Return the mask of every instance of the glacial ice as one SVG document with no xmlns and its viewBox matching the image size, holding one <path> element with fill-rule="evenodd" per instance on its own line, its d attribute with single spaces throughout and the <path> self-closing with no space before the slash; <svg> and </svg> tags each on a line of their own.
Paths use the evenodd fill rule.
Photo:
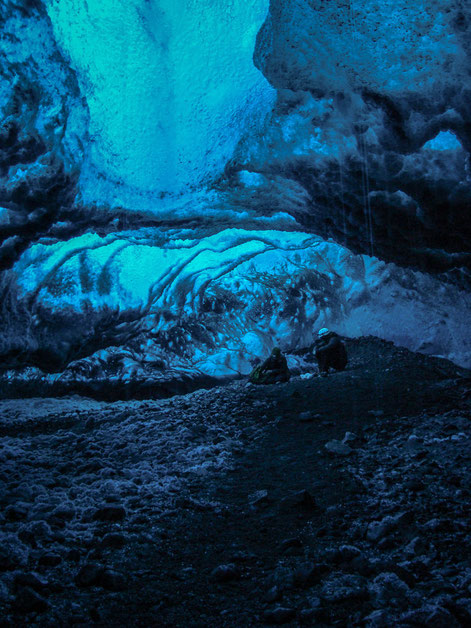
<svg viewBox="0 0 471 628">
<path fill-rule="evenodd" d="M 288 352 L 311 344 L 317 327 L 326 325 L 350 336 L 374 334 L 415 350 L 447 357 L 463 365 L 471 365 L 468 332 L 471 255 L 469 152 L 471 146 L 468 67 L 470 51 L 467 7 L 451 0 L 326 2 L 322 0 L 263 0 L 199 3 L 189 0 L 34 0 L 7 0 L 0 7 L 6 33 L 0 65 L 0 112 L 6 123 L 0 139 L 0 250 L 3 329 L 0 334 L 0 352 L 11 367 L 33 365 L 68 376 L 83 372 L 99 373 L 104 363 L 126 381 L 157 366 L 162 372 L 201 373 L 218 376 L 246 373 L 278 343 Z"/>
<path fill-rule="evenodd" d="M 253 66 L 252 57 L 257 32 L 266 14 L 268 0 L 194 2 L 187 0 L 118 0 L 87 1 L 83 0 L 47 0 L 48 11 L 57 37 L 75 69 L 90 111 L 90 158 L 84 165 L 81 176 L 81 192 L 85 201 L 99 204 L 137 206 L 146 194 L 170 194 L 218 178 L 243 133 L 255 133 L 271 107 L 275 93 L 261 73 Z"/>
<path fill-rule="evenodd" d="M 134 232 L 114 234 L 101 238 L 95 234 L 88 234 L 58 246 L 34 245 L 16 266 L 20 288 L 55 310 L 73 308 L 79 313 L 82 307 L 90 302 L 95 310 L 104 307 L 141 310 L 152 339 L 144 334 L 136 351 L 143 362 L 160 358 L 169 366 L 185 360 L 186 365 L 210 376 L 226 376 L 250 372 L 255 359 L 264 358 L 276 344 L 289 352 L 312 344 L 317 328 L 328 326 L 348 336 L 375 335 L 412 349 L 435 355 L 448 356 L 461 365 L 471 366 L 471 349 L 468 336 L 468 319 L 471 297 L 458 288 L 420 272 L 404 269 L 369 256 L 353 254 L 344 247 L 308 233 L 267 230 L 226 229 L 210 236 L 195 239 L 194 234 L 179 234 L 173 239 L 164 240 L 156 229 L 136 237 Z M 140 370 L 137 357 L 130 352 L 124 371 Z"/>
<path fill-rule="evenodd" d="M 440 131 L 436 136 L 424 144 L 423 149 L 428 150 L 426 149 L 441 151 L 449 151 L 458 150 L 462 148 L 461 144 L 456 136 L 453 132 L 449 131 Z"/>
<path fill-rule="evenodd" d="M 3 0 L 0 12 L 2 27 L 0 70 L 0 113 L 4 130 L 14 122 L 18 123 L 23 141 L 42 140 L 47 146 L 47 153 L 60 159 L 68 171 L 81 162 L 87 150 L 88 134 L 88 111 L 80 94 L 75 75 L 65 63 L 54 37 L 51 24 L 46 16 L 34 10 L 34 1 L 30 5 L 31 14 L 21 9 L 22 2 Z M 1 164 L 0 173 L 3 167 L 21 164 L 25 170 L 30 163 L 30 155 L 24 154 L 11 161 Z M 2 149 L 7 148 L 2 137 Z"/>
</svg>

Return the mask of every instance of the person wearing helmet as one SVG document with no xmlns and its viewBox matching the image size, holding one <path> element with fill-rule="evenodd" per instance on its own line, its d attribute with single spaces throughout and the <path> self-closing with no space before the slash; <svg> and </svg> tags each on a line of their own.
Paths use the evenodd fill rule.
<svg viewBox="0 0 471 628">
<path fill-rule="evenodd" d="M 348 361 L 346 348 L 339 335 L 325 327 L 319 330 L 317 339 L 315 343 L 315 356 L 318 362 L 319 372 L 321 376 L 326 376 L 331 367 L 337 370 L 344 370 Z"/>
<path fill-rule="evenodd" d="M 249 382 L 256 384 L 270 384 L 290 381 L 290 372 L 288 368 L 287 361 L 279 348 L 275 347 L 272 351 L 271 355 L 266 359 L 264 363 L 253 370 L 249 378 Z"/>
</svg>

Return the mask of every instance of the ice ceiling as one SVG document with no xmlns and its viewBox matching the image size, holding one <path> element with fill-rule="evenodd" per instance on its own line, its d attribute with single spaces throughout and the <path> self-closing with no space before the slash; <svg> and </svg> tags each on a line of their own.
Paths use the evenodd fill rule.
<svg viewBox="0 0 471 628">
<path fill-rule="evenodd" d="M 326 325 L 348 335 L 373 334 L 411 348 L 471 365 L 469 333 L 471 242 L 469 152 L 471 148 L 471 9 L 465 0 L 383 0 L 210 0 L 4 0 L 0 6 L 2 29 L 0 56 L 0 273 L 3 323 L 0 339 L 3 369 L 19 369 L 27 378 L 40 371 L 68 377 L 139 377 L 151 372 L 196 372 L 219 376 L 248 372 L 255 358 L 264 357 L 276 343 L 289 352 L 309 345 L 318 327 Z"/>
<path fill-rule="evenodd" d="M 118 182 L 141 193 L 174 193 L 214 177 L 230 158 L 243 130 L 248 131 L 271 106 L 273 90 L 252 62 L 256 35 L 267 12 L 268 0 L 253 0 L 245 2 L 170 0 L 107 0 L 87 2 L 83 0 L 48 0 L 47 7 L 57 41 L 68 56 L 86 98 L 90 116 L 90 159 L 81 181 L 82 194 L 94 202 L 123 202 L 114 186 L 104 188 L 97 180 L 97 172 L 113 183 Z"/>
</svg>

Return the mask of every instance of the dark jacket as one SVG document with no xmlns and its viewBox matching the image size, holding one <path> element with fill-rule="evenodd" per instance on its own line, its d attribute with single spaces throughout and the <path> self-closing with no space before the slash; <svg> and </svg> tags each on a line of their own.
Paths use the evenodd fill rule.
<svg viewBox="0 0 471 628">
<path fill-rule="evenodd" d="M 348 360 L 345 346 L 338 334 L 334 332 L 330 332 L 317 340 L 315 344 L 315 355 L 321 371 L 327 371 L 331 366 L 337 370 L 342 370 L 346 367 Z"/>
<path fill-rule="evenodd" d="M 252 383 L 259 384 L 267 384 L 290 381 L 290 373 L 285 356 L 281 354 L 276 355 L 272 353 L 262 364 L 254 369 L 249 378 Z"/>
<path fill-rule="evenodd" d="M 279 372 L 285 372 L 288 370 L 287 361 L 284 355 L 280 353 L 277 355 L 272 353 L 264 362 L 262 365 L 262 369 L 263 371 L 267 370 Z"/>
</svg>

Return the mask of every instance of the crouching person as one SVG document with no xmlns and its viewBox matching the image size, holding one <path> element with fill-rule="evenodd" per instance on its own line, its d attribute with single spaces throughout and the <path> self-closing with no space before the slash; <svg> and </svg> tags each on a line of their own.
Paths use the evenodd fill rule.
<svg viewBox="0 0 471 628">
<path fill-rule="evenodd" d="M 338 334 L 323 327 L 318 333 L 318 337 L 315 344 L 315 354 L 318 364 L 320 376 L 324 376 L 328 374 L 329 368 L 333 368 L 339 371 L 345 369 L 348 361 L 346 349 L 345 345 L 342 341 Z"/>
<path fill-rule="evenodd" d="M 290 372 L 288 368 L 287 361 L 279 348 L 275 347 L 272 351 L 271 355 L 267 358 L 263 364 L 255 368 L 250 375 L 249 381 L 254 384 L 271 384 L 284 382 L 288 382 L 290 378 Z"/>
</svg>

